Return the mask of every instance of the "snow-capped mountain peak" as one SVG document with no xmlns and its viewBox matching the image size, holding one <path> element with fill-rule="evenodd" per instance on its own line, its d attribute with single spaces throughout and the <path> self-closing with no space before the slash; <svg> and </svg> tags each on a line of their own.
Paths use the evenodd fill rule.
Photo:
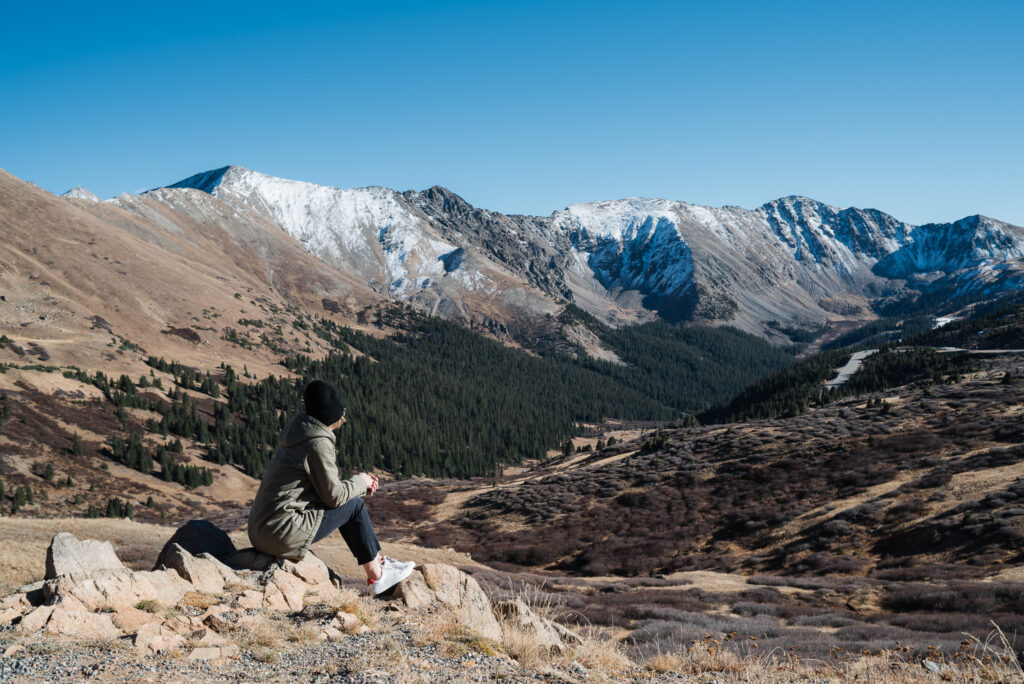
<svg viewBox="0 0 1024 684">
<path fill-rule="evenodd" d="M 446 275 L 446 266 L 442 258 L 457 248 L 433 235 L 422 216 L 417 214 L 402 195 L 390 189 L 375 186 L 353 189 L 344 189 L 275 177 L 238 166 L 229 166 L 199 174 L 167 187 L 198 189 L 216 196 L 220 200 L 254 210 L 271 219 L 314 254 L 325 260 L 362 273 L 373 287 L 397 296 L 429 286 L 430 279 Z"/>
<path fill-rule="evenodd" d="M 574 204 L 547 217 L 507 215 L 476 208 L 452 191 L 439 186 L 401 193 L 382 187 L 342 189 L 270 176 L 235 165 L 198 174 L 168 187 L 199 189 L 242 211 L 254 211 L 271 220 L 320 258 L 358 275 L 380 292 L 422 303 L 432 311 L 459 311 L 459 316 L 472 316 L 457 300 L 460 292 L 486 292 L 501 308 L 513 299 L 534 312 L 550 310 L 550 297 L 573 300 L 600 316 L 614 308 L 618 319 L 649 316 L 652 309 L 673 320 L 696 317 L 731 321 L 753 331 L 769 320 L 819 321 L 832 311 L 819 302 L 883 293 L 891 279 L 906 279 L 924 269 L 944 271 L 971 269 L 995 261 L 1020 260 L 1024 249 L 1022 229 L 982 217 L 968 217 L 954 223 L 915 227 L 875 209 L 840 208 L 798 195 L 779 198 L 752 210 L 732 206 L 715 208 L 656 198 L 631 198 Z M 1001 276 L 994 288 L 1011 281 Z"/>
<path fill-rule="evenodd" d="M 87 189 L 81 186 L 76 186 L 63 194 L 62 197 L 73 199 L 78 199 L 94 203 L 98 203 L 102 201 L 101 198 Z"/>
</svg>

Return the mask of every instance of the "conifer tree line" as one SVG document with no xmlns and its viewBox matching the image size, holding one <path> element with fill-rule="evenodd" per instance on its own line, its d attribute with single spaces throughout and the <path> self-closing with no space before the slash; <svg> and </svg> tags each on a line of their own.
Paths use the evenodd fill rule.
<svg viewBox="0 0 1024 684">
<path fill-rule="evenodd" d="M 102 517 L 113 518 L 126 518 L 132 520 L 134 519 L 134 512 L 130 503 L 117 497 L 109 498 L 104 509 L 91 504 L 87 507 L 87 518 L 98 518 Z"/>
<path fill-rule="evenodd" d="M 940 382 L 955 381 L 974 365 L 966 354 L 941 353 L 929 348 L 895 349 L 883 347 L 876 353 L 866 358 L 861 367 L 841 388 L 823 389 L 823 382 L 833 377 L 837 369 L 844 365 L 851 356 L 851 351 L 837 350 L 822 352 L 762 379 L 741 392 L 729 403 L 703 413 L 698 416 L 702 423 L 721 423 L 774 418 L 799 414 L 813 405 L 823 405 L 842 397 L 856 396 L 918 381 Z"/>
<path fill-rule="evenodd" d="M 598 421 L 607 416 L 671 420 L 679 414 L 653 399 L 567 360 L 537 358 L 480 336 L 456 324 L 401 311 L 404 333 L 382 340 L 320 319 L 313 330 L 337 350 L 319 361 L 300 354 L 286 357 L 285 367 L 302 377 L 298 382 L 273 377 L 254 384 L 235 383 L 233 371 L 227 379 L 230 413 L 244 416 L 242 423 L 227 422 L 228 412 L 218 409 L 212 455 L 220 462 L 236 462 L 252 474 L 260 474 L 286 420 L 301 409 L 300 389 L 313 378 L 333 383 L 342 391 L 349 408 L 347 423 L 338 431 L 339 464 L 345 473 L 379 466 L 401 476 L 463 477 L 493 473 L 498 463 L 513 463 L 529 457 L 542 457 L 548 448 L 577 433 L 577 422 Z M 361 351 L 361 357 L 350 353 L 350 346 Z"/>
<path fill-rule="evenodd" d="M 163 480 L 169 482 L 176 482 L 188 488 L 213 484 L 213 473 L 207 468 L 177 463 L 170 453 L 181 453 L 184 448 L 179 438 L 173 441 L 169 447 L 159 446 L 154 454 L 143 444 L 141 436 L 137 432 L 131 431 L 127 440 L 116 438 L 110 439 L 110 451 L 115 460 L 131 468 L 147 474 L 152 474 L 155 459 L 159 461 Z"/>
<path fill-rule="evenodd" d="M 569 304 L 559 318 L 564 325 L 579 321 L 593 332 L 627 364 L 623 365 L 593 359 L 583 353 L 579 355 L 579 364 L 649 396 L 678 411 L 696 413 L 727 401 L 754 381 L 793 362 L 793 350 L 774 347 L 764 339 L 731 327 L 676 326 L 660 321 L 612 329 L 575 305 Z"/>
<path fill-rule="evenodd" d="M 632 420 L 676 420 L 684 410 L 705 405 L 716 396 L 732 394 L 750 380 L 792 360 L 790 355 L 735 329 L 684 329 L 657 323 L 614 331 L 593 319 L 586 321 L 629 365 L 594 361 L 583 355 L 538 357 L 505 346 L 449 321 L 423 316 L 400 304 L 381 310 L 378 320 L 401 331 L 384 340 L 338 325 L 327 319 L 309 319 L 308 327 L 334 349 L 325 359 L 313 359 L 303 354 L 288 355 L 281 363 L 298 378 L 269 377 L 257 382 L 241 382 L 233 367 L 222 363 L 218 378 L 154 356 L 148 365 L 175 377 L 175 385 L 158 398 L 139 391 L 127 375 L 111 381 L 100 373 L 79 377 L 99 387 L 115 405 L 143 408 L 159 413 L 162 419 L 147 421 L 148 432 L 187 438 L 208 446 L 207 458 L 220 464 L 235 464 L 254 477 L 261 476 L 287 421 L 301 410 L 301 389 L 312 379 L 326 380 L 340 389 L 349 407 L 348 422 L 337 431 L 340 469 L 345 473 L 379 467 L 400 476 L 464 477 L 493 474 L 498 465 L 539 457 L 578 433 L 578 424 L 611 417 Z M 177 474 L 173 463 L 163 467 L 167 454 L 149 454 L 138 436 L 110 443 L 115 459 L 146 472 L 158 460 L 163 474 L 187 485 L 209 481 L 207 472 Z M 225 400 L 211 402 L 213 412 L 201 411 L 184 388 Z M 136 386 L 161 388 L 159 378 L 142 376 Z M 586 316 L 579 309 L 569 316 Z"/>
</svg>

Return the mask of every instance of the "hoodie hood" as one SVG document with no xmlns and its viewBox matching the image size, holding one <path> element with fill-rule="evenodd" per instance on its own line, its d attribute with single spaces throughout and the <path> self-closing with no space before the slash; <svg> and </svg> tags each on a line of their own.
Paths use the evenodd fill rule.
<svg viewBox="0 0 1024 684">
<path fill-rule="evenodd" d="M 282 433 L 279 444 L 284 447 L 291 447 L 314 438 L 325 438 L 330 440 L 332 444 L 336 442 L 334 433 L 318 420 L 306 414 L 301 414 L 290 421 Z"/>
</svg>

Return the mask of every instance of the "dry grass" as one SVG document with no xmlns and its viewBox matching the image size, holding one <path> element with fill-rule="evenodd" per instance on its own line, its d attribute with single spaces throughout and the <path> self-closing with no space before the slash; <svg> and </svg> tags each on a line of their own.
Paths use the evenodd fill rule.
<svg viewBox="0 0 1024 684">
<path fill-rule="evenodd" d="M 716 681 L 773 684 L 784 681 L 844 682 L 859 681 L 881 684 L 911 684 L 940 681 L 975 682 L 1024 682 L 1024 673 L 1012 647 L 1000 628 L 996 627 L 984 642 L 973 638 L 966 639 L 960 652 L 946 658 L 938 652 L 928 659 L 938 671 L 932 672 L 925 668 L 920 660 L 900 650 L 888 650 L 856 656 L 837 656 L 826 660 L 803 659 L 778 651 L 760 653 L 752 647 L 742 654 L 722 647 L 718 640 L 708 639 L 692 643 L 683 650 L 671 652 L 656 652 L 642 664 L 650 674 L 711 675 Z"/>
<path fill-rule="evenodd" d="M 538 641 L 536 634 L 520 629 L 513 625 L 506 623 L 503 627 L 503 638 L 500 649 L 514 659 L 523 667 L 531 669 L 537 669 L 548 662 L 550 658 L 549 650 Z"/>
<path fill-rule="evenodd" d="M 483 638 L 469 627 L 465 618 L 460 612 L 447 608 L 443 608 L 430 614 L 425 624 L 413 637 L 413 644 L 418 647 L 435 646 L 439 654 L 446 657 L 458 657 L 473 653 L 494 656 L 502 652 L 502 646 Z"/>
<path fill-rule="evenodd" d="M 618 642 L 609 639 L 596 630 L 591 629 L 581 634 L 582 642 L 562 656 L 561 661 L 569 663 L 576 661 L 587 669 L 614 678 L 634 667 L 633 661 L 627 656 Z"/>
<path fill-rule="evenodd" d="M 336 612 L 342 611 L 356 616 L 361 624 L 373 628 L 378 628 L 382 625 L 384 618 L 384 604 L 369 597 L 353 589 L 338 589 L 323 595 L 318 595 L 316 602 L 330 606 Z"/>
<path fill-rule="evenodd" d="M 297 625 L 282 615 L 261 613 L 239 619 L 236 628 L 232 634 L 233 640 L 240 648 L 251 650 L 255 652 L 262 648 L 280 650 L 288 644 L 302 644 L 316 641 L 320 630 L 314 625 Z"/>
</svg>

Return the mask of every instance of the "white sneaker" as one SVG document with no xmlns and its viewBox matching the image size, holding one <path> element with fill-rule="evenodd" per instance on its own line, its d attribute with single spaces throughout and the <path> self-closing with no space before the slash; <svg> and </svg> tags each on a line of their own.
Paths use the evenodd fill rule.
<svg viewBox="0 0 1024 684">
<path fill-rule="evenodd" d="M 367 590 L 376 596 L 387 591 L 409 576 L 412 572 L 415 566 L 415 562 L 411 561 L 403 562 L 382 555 L 382 575 L 376 580 L 367 580 Z"/>
</svg>

